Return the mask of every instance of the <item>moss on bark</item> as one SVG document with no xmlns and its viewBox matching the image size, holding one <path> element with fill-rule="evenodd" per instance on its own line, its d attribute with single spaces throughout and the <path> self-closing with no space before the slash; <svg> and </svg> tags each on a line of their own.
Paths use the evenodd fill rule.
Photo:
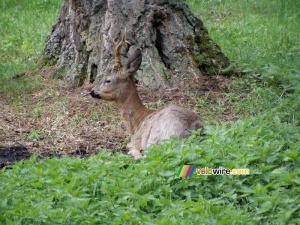
<svg viewBox="0 0 300 225">
<path fill-rule="evenodd" d="M 118 41 L 126 27 L 127 33 L 127 38 L 131 45 L 122 49 L 122 55 L 124 59 L 138 47 L 142 49 L 143 55 L 143 63 L 136 77 L 138 81 L 150 87 L 155 88 L 166 85 L 179 76 L 190 76 L 213 75 L 228 67 L 230 63 L 217 44 L 212 41 L 201 20 L 195 17 L 189 9 L 184 0 L 147 0 L 137 1 L 101 0 L 97 1 L 85 0 L 63 0 L 62 10 L 57 23 L 53 28 L 44 50 L 44 63 L 48 65 L 56 65 L 56 73 L 63 77 L 71 86 L 81 86 L 86 79 L 89 83 L 97 82 L 110 71 L 113 61 L 113 42 Z"/>
</svg>

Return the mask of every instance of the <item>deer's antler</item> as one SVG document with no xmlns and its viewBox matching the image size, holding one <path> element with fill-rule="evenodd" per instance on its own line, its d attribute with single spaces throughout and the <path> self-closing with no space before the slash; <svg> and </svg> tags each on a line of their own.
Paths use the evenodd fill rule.
<svg viewBox="0 0 300 225">
<path fill-rule="evenodd" d="M 124 43 L 132 44 L 126 40 L 126 28 L 125 31 L 122 37 L 122 39 L 117 45 L 114 41 L 114 47 L 115 45 L 114 52 L 114 61 L 113 70 L 118 71 L 122 66 L 121 58 L 120 54 L 120 50 Z"/>
</svg>

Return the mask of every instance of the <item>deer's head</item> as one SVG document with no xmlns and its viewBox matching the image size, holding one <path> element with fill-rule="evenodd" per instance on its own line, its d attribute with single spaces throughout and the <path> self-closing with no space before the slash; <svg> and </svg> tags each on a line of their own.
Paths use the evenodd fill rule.
<svg viewBox="0 0 300 225">
<path fill-rule="evenodd" d="M 124 34 L 122 40 L 115 48 L 114 51 L 114 64 L 112 70 L 108 74 L 104 76 L 100 82 L 93 87 L 90 93 L 92 97 L 110 101 L 121 101 L 128 96 L 129 92 L 136 89 L 134 79 L 133 77 L 135 73 L 139 68 L 142 60 L 141 50 L 137 49 L 128 59 L 125 65 L 122 65 L 121 61 L 120 50 L 122 46 L 126 42 L 126 37 Z"/>
</svg>

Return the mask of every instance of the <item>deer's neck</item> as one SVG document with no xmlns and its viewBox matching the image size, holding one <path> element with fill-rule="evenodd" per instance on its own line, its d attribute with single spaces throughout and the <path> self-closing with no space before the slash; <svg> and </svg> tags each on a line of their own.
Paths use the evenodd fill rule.
<svg viewBox="0 0 300 225">
<path fill-rule="evenodd" d="M 150 114 L 154 112 L 154 110 L 151 110 L 145 107 L 142 103 L 138 95 L 137 91 L 135 91 L 129 95 L 128 96 L 125 101 L 119 102 L 117 102 L 118 106 L 118 107 L 121 111 L 121 114 L 125 123 L 126 123 L 127 129 L 130 133 L 131 134 L 133 134 L 146 117 Z"/>
</svg>

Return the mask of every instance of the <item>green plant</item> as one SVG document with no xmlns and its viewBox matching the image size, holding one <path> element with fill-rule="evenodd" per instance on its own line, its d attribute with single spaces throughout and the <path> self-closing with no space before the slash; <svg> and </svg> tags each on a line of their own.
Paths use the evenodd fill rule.
<svg viewBox="0 0 300 225">
<path fill-rule="evenodd" d="M 24 138 L 27 140 L 35 141 L 39 141 L 43 139 L 46 135 L 44 131 L 34 130 L 33 130 Z"/>
<path fill-rule="evenodd" d="M 33 108 L 31 112 L 31 115 L 35 118 L 39 118 L 41 115 L 41 106 L 38 102 L 38 104 L 36 104 Z"/>
<path fill-rule="evenodd" d="M 297 196 L 299 190 L 300 174 L 297 168 L 299 164 L 299 127 L 282 122 L 279 117 L 270 113 L 259 117 L 252 117 L 232 123 L 229 128 L 225 123 L 207 127 L 205 136 L 200 138 L 196 131 L 190 138 L 183 141 L 172 139 L 148 149 L 146 158 L 135 162 L 129 157 L 120 153 L 113 157 L 106 151 L 100 152 L 98 156 L 84 159 L 80 159 L 65 157 L 61 159 L 48 159 L 37 162 L 35 157 L 28 161 L 16 163 L 10 170 L 0 170 L 0 194 L 2 201 L 0 207 L 1 213 L 0 222 L 7 224 L 12 223 L 30 224 L 35 223 L 78 223 L 135 224 L 142 223 L 163 224 L 171 220 L 174 224 L 193 223 L 208 223 L 212 221 L 217 224 L 235 223 L 239 224 L 276 223 L 295 223 L 299 220 L 300 200 Z M 250 175 L 230 176 L 197 175 L 195 173 L 189 178 L 176 178 L 179 167 L 184 164 L 193 164 L 200 168 L 206 167 L 217 168 L 221 166 L 228 169 L 239 168 L 250 168 Z"/>
<path fill-rule="evenodd" d="M 50 0 L 44 1 L 36 0 L 34 1 L 2 0 L 0 7 L 1 12 L 0 17 L 0 70 L 0 94 L 7 98 L 14 97 L 18 94 L 25 94 L 41 87 L 40 83 L 35 79 L 26 80 L 21 78 L 21 80 L 11 80 L 9 79 L 12 75 L 21 73 L 30 70 L 34 70 L 37 61 L 45 44 L 46 37 L 49 33 L 50 29 L 58 15 L 61 0 Z"/>
<path fill-rule="evenodd" d="M 300 178 L 299 165 L 300 116 L 299 49 L 299 2 L 291 0 L 257 1 L 240 0 L 238 4 L 232 0 L 205 0 L 201 1 L 187 0 L 194 12 L 202 18 L 213 37 L 231 59 L 235 61 L 238 70 L 243 72 L 244 76 L 232 78 L 227 84 L 228 90 L 223 99 L 217 97 L 211 100 L 208 94 L 198 99 L 198 104 L 207 124 L 204 137 L 195 132 L 186 140 L 171 139 L 147 149 L 145 159 L 134 161 L 129 157 L 118 153 L 112 157 L 109 151 L 100 151 L 97 156 L 83 159 L 66 157 L 37 160 L 37 155 L 0 171 L 0 224 L 168 224 L 299 224 L 300 204 L 299 191 Z M 20 55 L 17 47 L 9 48 L 14 43 L 20 43 L 18 35 L 14 36 L 6 30 L 11 39 L 7 38 L 1 29 L 1 44 L 5 46 L 0 54 L 1 69 L 6 71 L 5 76 L 15 73 L 11 61 L 17 64 L 16 68 L 19 72 L 24 70 L 23 60 L 28 56 L 24 50 Z M 14 27 L 4 18 L 23 7 L 28 10 L 40 10 L 43 18 L 53 9 L 49 6 L 55 1 L 25 1 L 21 3 L 13 1 L 3 1 L 0 19 L 1 27 Z M 200 168 L 250 168 L 250 175 L 193 175 L 188 178 L 176 178 L 179 167 L 184 164 L 193 164 Z M 17 89 L 12 105 L 18 110 L 23 110 L 27 92 L 23 90 L 23 80 L 14 82 L 10 89 L 8 79 L 5 85 L 1 84 L 0 93 L 5 88 L 5 94 Z M 45 98 L 58 98 L 54 105 L 57 115 L 55 123 L 61 123 L 63 118 L 58 116 L 67 112 L 67 101 L 59 96 L 58 89 L 45 93 Z M 112 108 L 109 104 L 107 110 L 101 113 L 92 109 L 88 114 L 91 120 L 112 120 Z M 240 119 L 234 122 L 221 123 L 216 115 L 226 113 L 227 108 L 239 115 Z M 41 130 L 32 130 L 26 140 L 41 140 L 47 135 Z M 35 118 L 39 117 L 43 103 L 37 103 L 30 112 Z M 86 115 L 76 115 L 71 118 L 75 127 L 84 119 Z M 28 43 L 24 48 L 36 59 L 39 55 L 30 50 Z M 59 8 L 58 3 L 53 11 L 58 12 Z M 21 16 L 28 15 L 32 17 L 31 13 L 25 13 Z M 16 24 L 23 18 L 16 18 Z"/>
</svg>

